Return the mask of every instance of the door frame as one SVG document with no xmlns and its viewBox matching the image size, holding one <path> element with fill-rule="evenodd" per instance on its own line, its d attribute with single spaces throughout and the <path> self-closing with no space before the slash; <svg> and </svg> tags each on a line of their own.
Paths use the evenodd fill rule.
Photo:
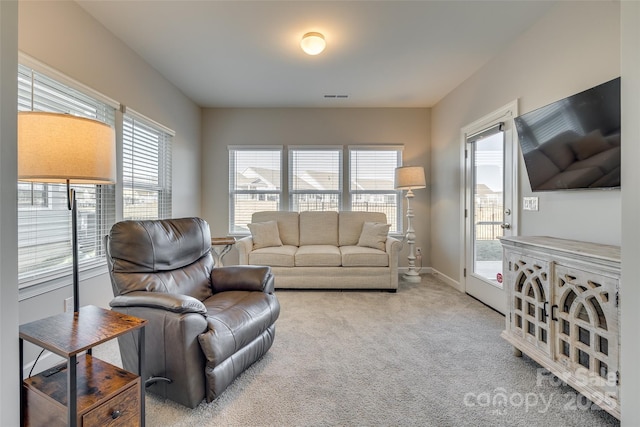
<svg viewBox="0 0 640 427">
<path fill-rule="evenodd" d="M 467 147 L 466 137 L 480 130 L 502 122 L 510 121 L 512 133 L 512 142 L 513 146 L 511 152 L 511 183 L 512 198 L 511 231 L 513 236 L 519 235 L 520 192 L 519 183 L 519 173 L 520 149 L 513 119 L 518 115 L 518 100 L 516 99 L 479 119 L 461 128 L 460 139 L 460 214 L 460 246 L 461 250 L 459 264 L 460 291 L 467 292 L 467 279 L 465 272 L 468 251 L 467 244 L 469 240 L 471 231 L 467 225 L 467 219 L 464 211 L 469 208 L 466 188 L 467 180 L 467 160 L 465 154 Z M 505 176 L 506 172 L 508 159 L 505 158 Z"/>
</svg>

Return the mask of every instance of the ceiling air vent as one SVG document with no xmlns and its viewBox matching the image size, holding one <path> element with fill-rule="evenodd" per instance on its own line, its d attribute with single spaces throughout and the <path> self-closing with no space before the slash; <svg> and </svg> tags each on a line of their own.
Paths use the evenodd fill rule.
<svg viewBox="0 0 640 427">
<path fill-rule="evenodd" d="M 350 95 L 342 94 L 325 94 L 324 97 L 326 99 L 347 99 L 349 96 Z"/>
</svg>

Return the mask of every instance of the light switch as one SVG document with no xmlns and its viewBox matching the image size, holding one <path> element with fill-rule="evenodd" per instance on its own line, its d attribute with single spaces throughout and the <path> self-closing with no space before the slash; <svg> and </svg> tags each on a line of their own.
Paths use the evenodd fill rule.
<svg viewBox="0 0 640 427">
<path fill-rule="evenodd" d="M 538 211 L 538 197 L 523 197 L 523 210 L 534 211 Z"/>
</svg>

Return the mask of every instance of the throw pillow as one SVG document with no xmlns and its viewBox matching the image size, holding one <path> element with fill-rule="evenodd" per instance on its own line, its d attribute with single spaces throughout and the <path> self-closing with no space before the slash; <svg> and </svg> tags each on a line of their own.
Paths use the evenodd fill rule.
<svg viewBox="0 0 640 427">
<path fill-rule="evenodd" d="M 358 246 L 375 248 L 384 251 L 390 224 L 374 222 L 364 222 L 360 237 L 358 242 Z"/>
<path fill-rule="evenodd" d="M 273 221 L 260 222 L 247 224 L 251 232 L 253 240 L 253 249 L 258 249 L 268 247 L 282 246 L 283 244 L 280 238 L 277 221 L 273 220 Z"/>
</svg>

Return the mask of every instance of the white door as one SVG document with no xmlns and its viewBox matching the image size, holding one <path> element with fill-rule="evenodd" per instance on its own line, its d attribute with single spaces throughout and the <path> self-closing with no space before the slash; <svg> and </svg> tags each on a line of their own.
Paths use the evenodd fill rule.
<svg viewBox="0 0 640 427">
<path fill-rule="evenodd" d="M 503 253 L 499 237 L 517 234 L 517 210 L 516 185 L 518 153 L 512 119 L 516 113 L 514 103 L 487 118 L 467 127 L 463 130 L 465 150 L 465 246 L 463 268 L 463 276 L 466 292 L 501 313 L 506 313 L 506 296 L 503 289 L 502 270 Z"/>
</svg>

